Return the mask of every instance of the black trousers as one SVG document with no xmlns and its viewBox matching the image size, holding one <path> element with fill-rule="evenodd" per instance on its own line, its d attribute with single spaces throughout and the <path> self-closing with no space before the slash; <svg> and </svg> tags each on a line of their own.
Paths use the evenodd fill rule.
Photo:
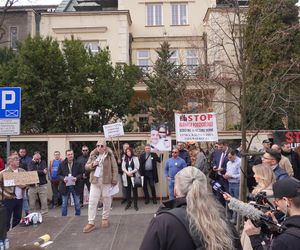
<svg viewBox="0 0 300 250">
<path fill-rule="evenodd" d="M 89 192 L 90 192 L 90 184 L 91 186 L 89 179 L 90 178 L 85 178 L 81 180 L 79 184 L 80 186 L 80 203 L 83 204 L 84 189 L 84 185 L 86 185 Z"/>
<path fill-rule="evenodd" d="M 151 191 L 152 195 L 152 199 L 156 200 L 156 195 L 155 184 L 153 175 L 153 171 L 145 171 L 144 178 L 144 184 L 143 189 L 146 201 L 150 199 L 148 189 L 148 184 L 149 184 Z"/>
<path fill-rule="evenodd" d="M 3 201 L 3 203 L 7 210 L 7 223 L 6 228 L 7 226 L 7 231 L 9 231 L 11 224 L 11 217 L 12 219 L 12 228 L 18 225 L 20 222 L 22 216 L 23 200 L 24 199 L 7 199 Z"/>
<path fill-rule="evenodd" d="M 137 200 L 138 196 L 137 187 L 134 187 L 132 186 L 131 177 L 127 177 L 127 181 L 128 185 L 126 189 L 127 189 L 127 200 L 128 204 L 131 204 L 132 202 L 131 193 L 131 189 L 133 193 L 133 197 L 134 205 L 137 206 Z"/>
</svg>

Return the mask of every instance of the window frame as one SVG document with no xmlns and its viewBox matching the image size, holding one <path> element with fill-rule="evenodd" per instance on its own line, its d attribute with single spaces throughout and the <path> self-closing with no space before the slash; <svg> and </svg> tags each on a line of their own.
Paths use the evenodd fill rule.
<svg viewBox="0 0 300 250">
<path fill-rule="evenodd" d="M 149 70 L 150 65 L 151 67 L 150 62 L 150 50 L 148 49 L 141 49 L 136 51 L 136 58 L 137 66 L 143 70 L 144 72 L 148 72 Z M 147 52 L 148 55 L 146 56 L 140 56 L 139 52 Z M 144 60 L 146 61 L 147 59 L 147 65 L 143 64 L 140 64 L 140 60 Z"/>
<path fill-rule="evenodd" d="M 189 25 L 188 18 L 188 3 L 183 2 L 179 2 L 177 3 L 171 3 L 171 25 L 176 26 L 180 26 Z M 185 21 L 184 23 L 183 17 L 181 13 L 181 9 L 184 5 L 185 9 Z M 174 11 L 174 7 L 176 7 L 176 16 L 174 12 Z M 178 19 L 176 20 L 175 21 L 175 16 Z"/>
<path fill-rule="evenodd" d="M 16 26 L 10 26 L 9 29 L 9 34 L 10 44 L 10 48 L 13 50 L 17 50 L 18 33 L 18 27 Z M 12 38 L 12 31 L 14 28 L 16 32 L 15 35 L 15 39 Z"/>
<path fill-rule="evenodd" d="M 146 6 L 146 26 L 163 26 L 163 4 L 159 3 L 147 3 Z M 152 13 L 151 20 L 153 22 L 149 22 L 149 8 L 153 9 L 151 15 Z M 157 16 L 157 7 L 160 7 L 160 16 Z M 159 22 L 160 20 L 160 24 Z"/>
</svg>

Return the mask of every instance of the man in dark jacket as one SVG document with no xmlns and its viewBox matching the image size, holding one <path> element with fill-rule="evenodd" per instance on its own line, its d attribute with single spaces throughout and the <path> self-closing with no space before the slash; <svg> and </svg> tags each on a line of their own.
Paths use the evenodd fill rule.
<svg viewBox="0 0 300 250">
<path fill-rule="evenodd" d="M 277 206 L 282 212 L 286 214 L 287 218 L 282 224 L 282 228 L 286 230 L 280 234 L 275 236 L 272 241 L 269 249 L 276 250 L 290 250 L 299 249 L 300 241 L 300 181 L 292 177 L 289 177 L 278 181 L 273 184 L 273 190 L 274 194 L 275 202 Z M 249 219 L 245 224 L 245 230 L 246 234 L 250 237 L 252 248 L 255 250 L 260 250 L 265 249 L 261 243 L 260 228 L 256 228 Z"/>
<path fill-rule="evenodd" d="M 186 162 L 187 166 L 191 166 L 191 161 L 188 151 L 184 149 L 184 143 L 180 142 L 178 142 L 177 145 L 177 149 L 179 150 L 179 154 L 178 156 L 184 160 Z"/>
<path fill-rule="evenodd" d="M 44 214 L 48 212 L 47 197 L 48 197 L 47 182 L 47 165 L 45 161 L 41 160 L 41 156 L 40 153 L 35 153 L 33 157 L 32 161 L 28 166 L 28 171 L 37 171 L 37 172 L 39 179 L 39 184 L 30 185 L 28 192 L 29 204 L 30 212 L 35 212 L 36 210 L 36 201 L 38 197 L 39 197 L 41 205 L 41 213 Z"/>
<path fill-rule="evenodd" d="M 155 185 L 158 181 L 157 162 L 162 162 L 156 153 L 151 153 L 151 146 L 152 145 L 148 144 L 145 146 L 145 153 L 143 153 L 140 157 L 140 172 L 143 177 L 144 175 L 144 184 L 143 188 L 145 196 L 145 204 L 148 204 L 149 202 L 148 184 L 148 182 L 150 187 L 152 195 L 153 203 L 153 204 L 157 204 L 156 194 Z"/>
<path fill-rule="evenodd" d="M 79 184 L 82 178 L 83 172 L 79 165 L 74 159 L 74 154 L 73 150 L 67 150 L 66 153 L 66 159 L 62 162 L 60 163 L 59 170 L 59 177 L 60 179 L 59 190 L 62 196 L 62 216 L 67 216 L 67 212 L 68 200 L 71 193 L 72 195 L 74 200 L 75 208 L 75 214 L 76 216 L 80 216 L 80 184 Z"/>
<path fill-rule="evenodd" d="M 291 147 L 290 143 L 284 142 L 281 145 L 281 154 L 289 159 L 289 160 L 292 165 L 293 170 L 294 174 L 293 176 L 297 179 L 300 180 L 300 160 L 299 156 L 296 152 L 291 149 Z"/>
<path fill-rule="evenodd" d="M 80 193 L 80 202 L 82 207 L 84 203 L 84 185 L 86 185 L 89 192 L 90 191 L 90 187 L 89 174 L 90 173 L 85 170 L 85 166 L 88 160 L 89 156 L 89 148 L 85 145 L 83 145 L 82 148 L 82 155 L 77 158 L 77 162 L 82 170 L 83 170 L 83 177 L 80 183 L 81 192 Z"/>
</svg>

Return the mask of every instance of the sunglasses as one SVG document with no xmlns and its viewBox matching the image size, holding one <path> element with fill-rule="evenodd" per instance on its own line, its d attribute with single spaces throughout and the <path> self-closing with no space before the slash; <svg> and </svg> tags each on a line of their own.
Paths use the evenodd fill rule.
<svg viewBox="0 0 300 250">
<path fill-rule="evenodd" d="M 97 145 L 97 147 L 103 148 L 105 146 L 103 145 Z"/>
<path fill-rule="evenodd" d="M 89 150 L 85 149 L 83 150 L 81 151 L 83 152 L 87 152 Z"/>
<path fill-rule="evenodd" d="M 175 151 L 172 151 L 172 153 L 177 154 L 179 152 Z"/>
</svg>

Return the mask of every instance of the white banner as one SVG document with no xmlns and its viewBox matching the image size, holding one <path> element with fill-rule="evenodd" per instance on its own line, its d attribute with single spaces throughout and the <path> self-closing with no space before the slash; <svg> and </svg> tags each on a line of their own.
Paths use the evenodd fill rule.
<svg viewBox="0 0 300 250">
<path fill-rule="evenodd" d="M 181 142 L 190 141 L 218 141 L 218 137 L 216 119 L 216 113 L 201 113 L 199 114 L 175 114 L 176 139 L 178 141 L 183 141 Z"/>
<path fill-rule="evenodd" d="M 124 135 L 124 131 L 122 122 L 117 123 L 105 125 L 103 126 L 104 134 L 105 138 L 109 139 L 115 137 L 123 136 Z"/>
</svg>

